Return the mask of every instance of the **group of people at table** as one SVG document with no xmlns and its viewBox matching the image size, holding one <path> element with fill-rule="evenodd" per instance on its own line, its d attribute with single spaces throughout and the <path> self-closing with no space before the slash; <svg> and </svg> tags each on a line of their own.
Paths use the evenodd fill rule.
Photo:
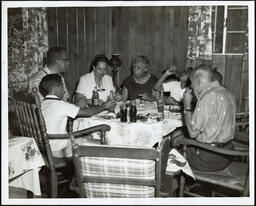
<svg viewBox="0 0 256 206">
<path fill-rule="evenodd" d="M 136 56 L 132 62 L 132 74 L 122 83 L 122 92 L 117 92 L 112 81 L 112 77 L 106 74 L 108 63 L 107 57 L 103 55 L 99 55 L 94 58 L 91 67 L 91 72 L 81 76 L 73 97 L 71 98 L 68 92 L 62 73 L 69 69 L 70 64 L 65 48 L 53 47 L 48 50 L 47 57 L 47 66 L 30 77 L 28 83 L 30 92 L 36 86 L 39 90 L 42 113 L 46 123 L 47 133 L 52 134 L 62 134 L 66 133 L 67 118 L 90 117 L 105 110 L 113 111 L 116 105 L 116 101 L 125 101 L 137 99 L 140 94 L 141 98 L 148 101 L 155 101 L 158 99 L 159 91 L 170 92 L 170 96 L 165 96 L 164 103 L 167 104 L 182 105 L 185 122 L 184 126 L 176 129 L 170 135 L 172 143 L 169 147 L 175 147 L 176 140 L 181 137 L 192 138 L 204 143 L 208 143 L 218 147 L 230 148 L 232 145 L 230 141 L 234 137 L 236 108 L 234 96 L 221 84 L 222 78 L 220 73 L 206 65 L 200 65 L 195 68 L 188 68 L 182 73 L 174 66 L 166 70 L 159 79 L 149 72 L 150 62 L 146 56 Z M 187 153 L 187 160 L 192 169 L 204 171 L 216 171 L 225 168 L 230 162 L 230 160 L 222 156 L 202 150 L 189 147 Z M 54 156 L 58 157 L 65 156 L 72 156 L 71 145 L 70 140 L 50 140 L 51 148 Z M 95 86 L 99 94 L 100 105 L 92 106 L 92 94 Z M 114 99 L 109 99 L 110 91 L 114 92 Z M 67 101 L 72 98 L 72 103 Z"/>
</svg>

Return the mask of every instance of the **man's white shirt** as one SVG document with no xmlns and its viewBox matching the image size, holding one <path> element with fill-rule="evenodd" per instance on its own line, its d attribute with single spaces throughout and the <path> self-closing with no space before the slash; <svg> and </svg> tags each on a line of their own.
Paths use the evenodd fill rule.
<svg viewBox="0 0 256 206">
<path fill-rule="evenodd" d="M 80 108 L 73 104 L 60 100 L 57 96 L 53 95 L 47 95 L 44 100 L 41 104 L 41 108 L 42 112 L 46 125 L 47 130 L 47 134 L 65 134 L 68 132 L 66 131 L 67 119 L 68 117 L 75 118 L 77 115 Z M 56 151 L 61 150 L 66 147 L 69 142 L 68 140 L 50 140 L 50 143 L 52 151 Z"/>
</svg>

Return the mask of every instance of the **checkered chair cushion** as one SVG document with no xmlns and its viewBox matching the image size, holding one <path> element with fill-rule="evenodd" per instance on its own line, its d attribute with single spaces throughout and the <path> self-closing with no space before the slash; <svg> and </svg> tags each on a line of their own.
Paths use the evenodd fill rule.
<svg viewBox="0 0 256 206">
<path fill-rule="evenodd" d="M 140 179 L 155 179 L 155 162 L 151 160 L 140 160 L 120 158 L 86 157 L 80 157 L 81 171 L 82 175 L 95 176 L 121 177 L 124 177 Z M 126 197 L 136 198 L 155 197 L 155 188 L 150 186 L 146 186 L 122 184 L 96 183 L 87 182 L 83 184 L 85 191 L 86 197 L 91 198 L 100 198 L 117 197 L 115 198 Z"/>
</svg>

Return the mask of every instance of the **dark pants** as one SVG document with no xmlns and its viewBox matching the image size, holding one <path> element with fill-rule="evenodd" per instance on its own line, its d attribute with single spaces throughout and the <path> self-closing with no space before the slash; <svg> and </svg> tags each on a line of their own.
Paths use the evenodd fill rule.
<svg viewBox="0 0 256 206">
<path fill-rule="evenodd" d="M 192 170 L 209 172 L 212 171 L 216 171 L 224 169 L 230 164 L 232 160 L 228 158 L 228 156 L 223 155 L 212 152 L 208 150 L 200 149 L 199 149 L 192 146 L 187 148 L 187 158 L 186 158 Z M 228 149 L 232 149 L 232 143 L 231 143 L 224 147 L 224 148 Z"/>
<path fill-rule="evenodd" d="M 230 164 L 232 160 L 227 156 L 206 150 L 205 149 L 197 148 L 193 146 L 188 146 L 187 151 L 187 156 L 186 158 L 192 170 L 209 172 L 212 171 L 216 171 L 221 170 L 225 168 Z M 171 133 L 172 143 L 176 142 L 172 140 L 174 140 L 180 138 L 185 138 L 183 137 L 189 138 L 189 135 L 187 130 L 186 127 L 180 127 Z M 232 143 L 228 143 L 224 148 L 228 149 L 232 149 Z M 179 149 L 179 145 L 172 144 L 172 146 L 178 149 Z"/>
</svg>

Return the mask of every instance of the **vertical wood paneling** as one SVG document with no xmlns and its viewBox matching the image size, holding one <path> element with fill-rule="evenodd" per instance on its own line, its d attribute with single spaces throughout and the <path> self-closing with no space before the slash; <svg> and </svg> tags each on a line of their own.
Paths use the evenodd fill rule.
<svg viewBox="0 0 256 206">
<path fill-rule="evenodd" d="M 141 52 L 137 50 L 137 44 L 139 44 L 138 40 L 139 38 L 139 32 L 136 32 L 136 27 L 138 23 L 138 16 L 136 10 L 137 12 L 138 8 L 131 8 L 127 9 L 129 10 L 129 34 L 128 32 L 129 36 L 129 58 L 130 62 L 132 61 L 133 57 L 134 56 L 139 54 Z"/>
<path fill-rule="evenodd" d="M 113 8 L 112 9 L 112 19 L 111 17 L 112 25 L 112 51 L 113 53 L 117 53 L 120 52 L 118 46 L 119 46 L 118 42 L 122 41 L 120 39 L 121 35 L 119 34 L 121 33 L 120 29 L 121 13 L 121 8 L 119 7 L 115 7 Z"/>
<path fill-rule="evenodd" d="M 95 24 L 96 30 L 95 34 L 96 40 L 95 49 L 96 47 L 96 54 L 105 54 L 105 48 L 106 34 L 107 32 L 105 26 L 105 9 L 104 7 L 102 8 L 97 8 L 96 11 L 96 20 Z"/>
<path fill-rule="evenodd" d="M 52 47 L 57 46 L 57 38 L 56 21 L 56 8 L 47 8 L 47 13 L 48 29 L 48 37 L 49 47 Z"/>
<path fill-rule="evenodd" d="M 158 18 L 162 16 L 162 11 L 161 7 L 156 7 L 151 11 L 153 11 L 152 16 L 152 33 L 153 37 L 152 42 L 152 52 L 153 50 L 151 62 L 153 71 L 152 71 L 155 75 L 160 76 L 162 66 L 162 46 L 161 37 L 162 33 L 161 28 L 161 18 Z M 158 60 L 160 60 L 161 58 L 161 61 Z"/>
<path fill-rule="evenodd" d="M 167 69 L 169 65 L 176 64 L 180 70 L 184 70 L 186 65 L 187 43 L 187 27 L 188 7 L 104 7 L 100 8 L 88 7 L 82 8 L 47 8 L 48 31 L 49 47 L 58 45 L 64 47 L 69 51 L 71 63 L 70 70 L 64 75 L 70 92 L 73 93 L 76 84 L 80 76 L 88 72 L 91 63 L 96 54 L 102 53 L 111 59 L 111 54 L 115 53 L 119 53 L 123 62 L 118 75 L 118 86 L 130 75 L 131 59 L 137 55 L 144 55 L 148 56 L 152 65 L 151 72 L 159 77 L 164 69 Z M 191 61 L 190 64 L 195 67 L 201 63 L 205 63 L 213 67 L 216 66 L 223 76 L 223 83 L 235 96 L 240 109 L 243 102 L 243 96 L 248 95 L 248 73 L 242 72 L 242 61 L 241 56 L 235 56 L 213 55 L 213 60 L 208 62 L 198 61 Z M 107 73 L 111 74 L 111 67 Z"/>
<path fill-rule="evenodd" d="M 78 47 L 78 43 L 77 26 L 76 21 L 77 23 L 77 8 L 73 7 L 68 9 L 67 12 L 68 32 L 68 50 L 70 61 L 70 70 L 68 70 L 65 74 L 65 78 L 67 83 L 67 87 L 68 87 L 70 93 L 73 93 L 74 88 L 76 80 L 76 73 L 80 73 L 78 71 L 77 51 Z"/>
<path fill-rule="evenodd" d="M 225 85 L 229 88 L 231 88 L 231 80 L 232 68 L 232 64 L 233 56 L 226 56 L 226 64 L 225 79 Z"/>
<path fill-rule="evenodd" d="M 239 96 L 242 83 L 242 56 L 238 55 L 234 55 L 236 56 L 233 56 L 232 66 L 231 81 L 231 86 L 230 91 L 234 94 L 236 98 L 236 103 L 238 107 L 239 103 Z"/>
<path fill-rule="evenodd" d="M 222 74 L 223 79 L 223 83 L 224 85 L 225 73 L 226 57 L 225 55 L 213 55 L 213 58 L 212 67 L 216 67 L 218 71 Z"/>
<path fill-rule="evenodd" d="M 141 11 L 142 15 L 141 16 L 142 24 L 144 24 L 144 31 L 142 41 L 143 39 L 143 49 L 147 52 L 146 56 L 147 55 L 149 59 L 152 59 L 152 51 L 151 47 L 152 29 L 152 24 L 151 26 L 152 18 L 152 9 L 149 7 L 143 7 Z"/>
<path fill-rule="evenodd" d="M 78 37 L 77 32 L 77 8 L 69 8 L 67 12 L 68 20 L 68 38 L 69 52 L 73 52 L 77 53 L 78 44 L 77 37 Z"/>
<path fill-rule="evenodd" d="M 66 15 L 66 8 L 59 8 L 57 9 L 58 25 L 58 46 L 62 47 L 67 48 L 67 32 Z"/>
<path fill-rule="evenodd" d="M 114 41 L 116 41 L 115 44 L 117 44 L 117 52 L 120 53 L 121 57 L 123 63 L 119 70 L 118 77 L 120 78 L 119 85 L 123 82 L 123 81 L 130 73 L 131 55 L 131 51 L 129 48 L 129 36 L 130 26 L 131 22 L 129 17 L 130 9 L 122 8 L 120 8 L 118 13 L 119 15 L 118 19 L 120 19 L 120 20 L 116 22 L 118 23 L 117 25 L 119 29 L 116 31 L 119 31 L 118 36 L 118 38 Z"/>
<path fill-rule="evenodd" d="M 188 10 L 184 7 L 177 7 L 179 8 L 175 8 L 175 12 L 174 16 L 175 20 L 174 26 L 175 38 L 174 37 L 175 47 L 173 60 L 173 64 L 175 64 L 179 69 L 184 70 L 185 68 L 185 63 L 184 59 L 186 59 L 187 47 L 184 47 L 184 44 L 187 45 L 187 18 L 183 18 L 188 16 Z"/>
<path fill-rule="evenodd" d="M 110 57 L 112 53 L 112 8 L 105 8 L 105 17 L 104 15 L 105 21 L 105 43 L 104 41 L 105 45 L 105 52 L 108 57 Z"/>
<path fill-rule="evenodd" d="M 164 69 L 171 64 L 175 63 L 179 66 L 185 64 L 186 50 L 187 46 L 184 34 L 186 34 L 186 27 L 185 22 L 187 18 L 187 8 L 183 7 L 123 7 L 103 8 L 86 7 L 84 8 L 58 8 L 57 14 L 55 8 L 48 9 L 48 16 L 49 34 L 49 46 L 56 46 L 58 41 L 60 46 L 66 47 L 70 54 L 71 65 L 70 69 L 65 76 L 68 86 L 72 92 L 80 76 L 88 72 L 91 63 L 96 54 L 103 53 L 110 58 L 112 53 L 119 53 L 123 62 L 119 72 L 118 85 L 129 76 L 132 58 L 138 55 L 144 55 L 148 56 L 152 65 L 151 72 L 159 77 Z M 56 22 L 58 25 L 58 34 L 56 28 Z M 66 22 L 62 21 L 66 18 Z"/>
<path fill-rule="evenodd" d="M 84 12 L 84 8 L 77 8 L 77 22 L 78 40 L 78 47 L 77 49 L 78 53 L 77 72 L 75 73 L 75 77 L 74 82 L 75 80 L 75 87 L 79 80 L 80 76 L 84 74 L 84 72 L 86 65 L 86 56 L 85 52 L 86 45 L 85 47 L 86 40 L 86 36 L 85 34 L 86 30 L 85 26 L 84 17 L 85 13 Z"/>
<path fill-rule="evenodd" d="M 163 67 L 161 73 L 165 70 L 169 68 L 172 64 L 173 60 L 173 49 L 169 49 L 174 46 L 174 8 L 165 7 L 163 10 L 163 18 L 166 19 L 165 26 L 164 24 L 163 31 L 163 42 L 164 42 L 162 54 L 163 58 Z"/>
<path fill-rule="evenodd" d="M 233 55 L 235 56 L 229 55 L 214 55 L 213 58 L 213 67 L 217 67 L 219 72 L 223 75 L 223 85 L 230 91 L 235 95 L 236 101 L 238 111 L 243 111 L 244 107 L 243 106 L 244 103 L 243 98 L 248 95 L 248 88 L 244 89 L 246 83 L 248 83 L 248 73 L 244 75 L 244 72 L 242 71 L 244 67 L 243 63 L 242 56 L 238 55 Z"/>
<path fill-rule="evenodd" d="M 83 72 L 85 73 L 89 72 L 89 67 L 96 53 L 96 49 L 95 47 L 96 43 L 95 40 L 96 40 L 95 36 L 96 36 L 95 32 L 95 28 L 96 8 L 86 8 L 86 13 L 87 25 L 87 29 L 86 33 L 87 39 L 86 38 L 87 53 L 88 55 L 86 59 L 87 59 L 87 66 L 85 71 Z"/>
</svg>

